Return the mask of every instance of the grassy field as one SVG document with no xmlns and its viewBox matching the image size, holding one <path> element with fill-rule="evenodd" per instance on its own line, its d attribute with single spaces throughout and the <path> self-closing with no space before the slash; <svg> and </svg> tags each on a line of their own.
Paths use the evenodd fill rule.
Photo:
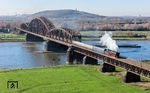
<svg viewBox="0 0 150 93">
<path fill-rule="evenodd" d="M 114 40 L 145 40 L 145 38 L 139 38 L 129 37 L 125 38 L 121 37 L 113 37 Z M 100 37 L 88 38 L 83 37 L 82 40 L 85 41 L 99 41 L 100 39 Z"/>
<path fill-rule="evenodd" d="M 113 35 L 113 39 L 120 40 L 145 40 L 147 36 L 150 36 L 150 31 L 111 31 Z M 84 37 L 83 40 L 99 40 L 99 39 L 104 33 L 104 31 L 81 31 L 81 35 L 86 36 L 94 36 L 94 38 L 88 38 Z"/>
<path fill-rule="evenodd" d="M 46 68 L 39 68 L 19 70 L 5 71 L 1 71 L 0 76 L 0 82 L 1 80 L 0 87 L 0 93 L 150 93 L 150 90 L 148 89 L 144 89 L 137 86 L 135 86 L 128 84 L 123 83 L 120 78 L 103 73 L 99 72 L 97 68 L 94 66 L 85 66 L 77 65 L 73 66 L 61 66 Z M 17 89 L 7 89 L 7 81 L 10 80 L 17 80 L 19 83 L 19 88 Z"/>
<path fill-rule="evenodd" d="M 150 60 L 145 60 L 147 61 L 142 61 L 148 64 L 150 64 Z"/>
<path fill-rule="evenodd" d="M 111 31 L 113 34 L 113 36 L 132 36 L 136 34 L 143 35 L 150 35 L 150 31 Z M 91 35 L 100 36 L 106 31 L 80 31 L 82 35 Z"/>
<path fill-rule="evenodd" d="M 0 33 L 0 41 L 25 41 L 25 36 L 23 35 L 14 34 L 10 33 Z"/>
<path fill-rule="evenodd" d="M 150 37 L 150 31 L 113 31 L 113 39 L 120 40 L 143 40 L 147 38 L 143 37 L 133 37 L 136 35 L 146 35 L 144 36 L 149 35 Z M 82 36 L 83 35 L 82 41 L 83 40 L 99 40 L 102 35 L 104 32 L 105 31 L 82 31 L 80 32 Z M 0 33 L 0 41 L 25 41 L 25 35 L 21 35 L 9 33 Z M 85 36 L 95 36 L 91 38 Z"/>
</svg>

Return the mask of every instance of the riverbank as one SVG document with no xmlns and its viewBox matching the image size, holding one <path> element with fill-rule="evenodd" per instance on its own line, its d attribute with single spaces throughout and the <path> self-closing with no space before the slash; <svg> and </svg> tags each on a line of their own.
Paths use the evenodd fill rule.
<svg viewBox="0 0 150 93">
<path fill-rule="evenodd" d="M 142 32 L 137 31 L 127 32 L 122 32 L 117 31 L 113 32 L 113 39 L 116 40 L 146 40 L 149 38 L 143 37 L 150 34 L 150 31 L 144 32 L 140 31 Z M 0 42 L 24 42 L 25 40 L 25 35 L 22 35 L 10 33 L 0 33 Z M 81 31 L 82 39 L 82 41 L 99 41 L 100 39 L 100 38 L 104 32 L 103 31 L 99 32 L 101 31 Z"/>
<path fill-rule="evenodd" d="M 112 38 L 115 40 L 148 40 L 150 39 L 142 38 L 137 38 L 133 37 L 127 38 L 123 38 L 119 37 L 121 38 Z M 100 39 L 100 37 L 96 37 L 98 38 L 82 38 L 82 41 L 99 41 Z"/>
<path fill-rule="evenodd" d="M 25 40 L 25 35 L 22 35 L 10 33 L 0 33 L 0 42 L 24 42 Z"/>
<path fill-rule="evenodd" d="M 143 60 L 145 61 L 141 61 L 148 64 L 150 64 L 150 60 Z"/>
<path fill-rule="evenodd" d="M 118 40 L 145 40 L 149 39 L 146 37 L 150 36 L 150 31 L 112 31 L 113 37 L 113 39 Z M 82 40 L 85 41 L 90 41 L 99 40 L 102 35 L 104 32 L 105 31 L 80 31 L 80 32 L 82 36 Z M 25 35 L 14 34 L 10 33 L 0 33 L 0 41 L 6 42 L 13 41 L 11 42 L 16 41 L 25 41 Z"/>
<path fill-rule="evenodd" d="M 111 31 L 112 33 L 112 38 L 116 40 L 149 40 L 150 32 L 150 31 Z M 81 31 L 82 39 L 82 40 L 86 41 L 90 41 L 99 40 L 100 38 L 104 33 L 104 31 Z"/>
<path fill-rule="evenodd" d="M 131 84 L 126 84 L 122 82 L 121 78 L 111 75 L 113 74 L 102 73 L 98 71 L 99 66 L 91 66 L 85 65 L 87 66 L 79 65 L 67 65 L 63 66 L 60 66 L 43 68 L 23 69 L 14 70 L 8 71 L 1 71 L 0 74 L 1 85 L 0 89 L 2 93 L 14 93 L 18 92 L 33 93 L 58 93 L 149 93 L 150 91 L 150 89 L 138 87 Z M 14 80 L 19 82 L 18 85 L 19 88 L 17 89 L 6 89 L 7 85 L 6 85 L 8 80 Z"/>
</svg>

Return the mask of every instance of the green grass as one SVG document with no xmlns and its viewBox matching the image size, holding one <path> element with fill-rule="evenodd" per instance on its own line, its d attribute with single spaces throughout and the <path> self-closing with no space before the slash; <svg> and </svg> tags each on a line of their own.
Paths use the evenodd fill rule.
<svg viewBox="0 0 150 93">
<path fill-rule="evenodd" d="M 6 71 L 1 71 L 0 76 L 0 93 L 150 93 L 150 90 L 145 90 L 133 85 L 123 83 L 120 79 L 114 76 L 110 76 L 106 74 L 99 72 L 95 66 L 79 66 L 75 65 L 77 66 L 60 66 L 48 68 L 42 68 L 26 69 L 22 70 Z M 7 89 L 6 86 L 8 80 L 18 80 L 19 84 L 19 88 L 17 89 Z"/>
<path fill-rule="evenodd" d="M 150 64 L 150 60 L 146 61 L 144 61 L 145 63 Z"/>
<path fill-rule="evenodd" d="M 131 37 L 127 38 L 123 38 L 115 37 L 112 39 L 117 40 L 145 40 L 145 38 L 138 38 L 132 37 L 134 38 Z M 83 41 L 99 41 L 101 39 L 99 38 L 82 38 Z"/>
<path fill-rule="evenodd" d="M 23 35 L 14 34 L 10 33 L 0 33 L 0 40 L 5 40 L 3 41 L 7 40 L 11 40 L 9 41 L 13 40 L 17 40 L 15 41 L 20 40 L 25 40 L 25 36 Z"/>
<path fill-rule="evenodd" d="M 136 34 L 141 35 L 150 35 L 150 31 L 111 31 L 113 34 L 113 36 L 132 36 Z M 83 35 L 93 35 L 100 36 L 105 32 L 103 31 L 81 31 L 79 32 Z"/>
<path fill-rule="evenodd" d="M 144 40 L 147 38 L 145 37 L 141 37 L 144 36 L 150 36 L 150 31 L 111 31 L 113 34 L 113 39 L 120 40 Z M 94 36 L 96 37 L 92 38 L 83 37 L 82 40 L 86 40 L 84 41 L 89 40 L 99 40 L 100 38 L 104 33 L 104 31 L 80 31 L 81 35 L 86 36 Z"/>
<path fill-rule="evenodd" d="M 122 36 L 126 36 L 124 37 L 130 36 L 134 36 L 138 34 L 139 35 L 147 35 L 145 36 L 150 35 L 150 31 L 110 31 L 112 32 L 114 37 L 120 36 L 118 37 Z M 100 36 L 105 33 L 103 32 L 105 31 L 80 31 L 81 35 L 90 35 L 88 36 L 92 35 L 96 36 Z"/>
</svg>

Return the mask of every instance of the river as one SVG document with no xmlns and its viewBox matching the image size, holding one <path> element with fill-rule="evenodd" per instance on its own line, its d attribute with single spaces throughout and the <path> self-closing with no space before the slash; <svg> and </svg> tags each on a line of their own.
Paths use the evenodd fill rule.
<svg viewBox="0 0 150 93">
<path fill-rule="evenodd" d="M 33 43 L 25 42 L 0 42 L 0 68 L 30 68 L 35 67 L 52 66 L 63 64 L 65 64 L 66 60 L 66 54 L 64 53 L 46 52 L 45 54 L 44 49 L 45 42 L 31 42 Z M 132 59 L 135 59 L 139 61 L 144 60 L 150 60 L 150 41 L 145 40 L 141 41 L 134 41 L 120 40 L 122 41 L 117 41 L 117 44 L 137 44 L 141 46 L 141 48 L 120 48 L 119 51 L 121 54 L 122 55 L 128 57 Z M 84 43 L 91 44 L 97 44 L 100 42 L 98 41 L 84 41 Z"/>
</svg>

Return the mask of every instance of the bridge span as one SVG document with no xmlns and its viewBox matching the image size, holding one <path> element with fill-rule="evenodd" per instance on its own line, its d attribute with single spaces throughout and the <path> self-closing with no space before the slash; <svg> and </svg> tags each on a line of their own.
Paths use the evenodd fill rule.
<svg viewBox="0 0 150 93">
<path fill-rule="evenodd" d="M 81 39 L 81 37 L 80 33 L 67 28 L 56 28 L 51 21 L 43 17 L 39 17 L 34 19 L 29 23 L 25 23 L 20 26 L 21 27 L 16 29 L 19 30 L 21 32 L 27 33 L 26 36 L 26 40 L 29 41 L 41 41 L 45 40 L 47 41 L 46 50 L 49 51 L 55 51 L 66 50 L 67 52 L 67 63 L 70 64 L 78 63 L 83 64 L 97 64 L 98 62 L 98 60 L 103 60 L 103 66 L 101 67 L 101 71 L 104 72 L 111 72 L 115 71 L 115 67 L 117 66 L 126 69 L 127 71 L 126 75 L 124 77 L 124 81 L 127 82 L 135 82 L 140 81 L 140 76 L 142 76 L 150 78 L 150 65 L 141 62 L 137 62 L 129 59 L 123 58 L 118 58 L 107 55 L 102 52 L 96 51 L 91 48 L 84 47 L 86 46 L 90 46 L 86 44 L 84 45 L 78 44 Z"/>
</svg>

